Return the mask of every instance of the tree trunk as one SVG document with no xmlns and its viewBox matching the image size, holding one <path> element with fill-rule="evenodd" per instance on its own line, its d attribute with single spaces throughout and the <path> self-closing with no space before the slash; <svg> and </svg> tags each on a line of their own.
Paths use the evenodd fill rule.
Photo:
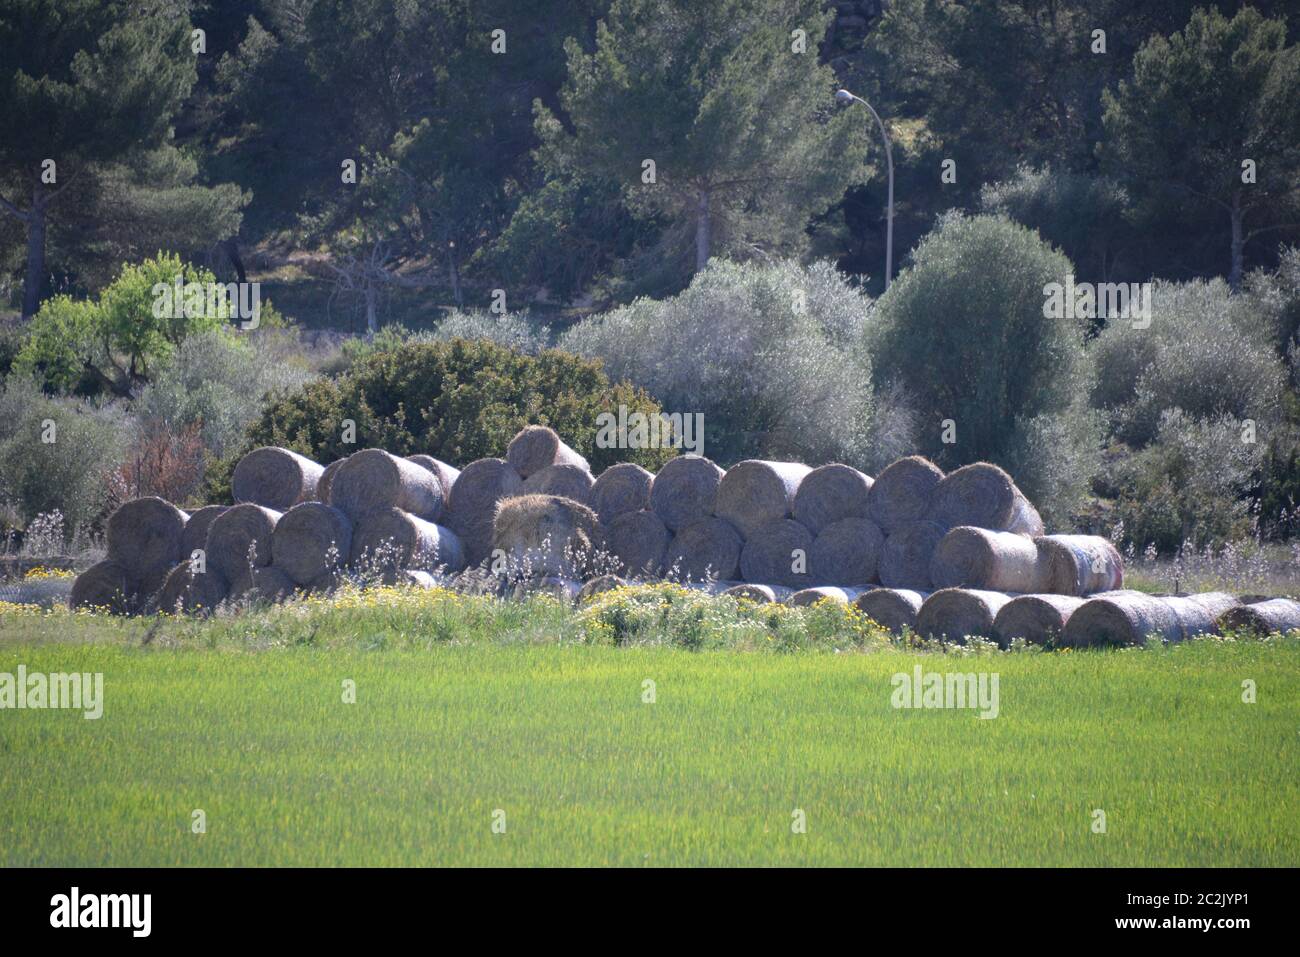
<svg viewBox="0 0 1300 957">
<path fill-rule="evenodd" d="M 1233 201 L 1231 211 L 1231 268 L 1229 278 L 1229 286 L 1233 292 L 1239 292 L 1243 274 L 1243 251 L 1244 247 L 1243 228 L 1243 211 L 1241 207 L 1240 192 L 1233 194 Z"/>
<path fill-rule="evenodd" d="M 711 239 L 710 198 L 708 190 L 701 190 L 698 200 L 696 230 L 696 272 L 702 271 L 706 267 L 710 254 Z"/>
<path fill-rule="evenodd" d="M 24 286 L 24 296 L 22 310 L 22 319 L 30 319 L 38 310 L 45 269 L 46 233 L 46 210 L 38 187 L 33 195 L 33 205 L 26 215 L 27 231 L 27 262 Z"/>
<path fill-rule="evenodd" d="M 366 341 L 373 341 L 377 328 L 377 294 L 374 282 L 367 278 L 364 291 L 366 310 L 367 326 Z"/>
<path fill-rule="evenodd" d="M 449 277 L 452 289 L 453 298 L 458 307 L 463 307 L 463 295 L 459 270 L 456 255 L 454 243 L 448 243 L 448 259 Z"/>
<path fill-rule="evenodd" d="M 241 285 L 247 282 L 245 266 L 240 255 L 237 237 L 231 237 L 222 241 L 222 245 L 236 272 L 238 281 Z"/>
</svg>

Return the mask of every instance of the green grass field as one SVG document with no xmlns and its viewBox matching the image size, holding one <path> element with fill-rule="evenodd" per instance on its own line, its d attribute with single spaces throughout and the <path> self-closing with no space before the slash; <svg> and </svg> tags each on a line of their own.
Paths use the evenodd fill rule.
<svg viewBox="0 0 1300 957">
<path fill-rule="evenodd" d="M 802 627 L 808 644 L 776 652 L 749 636 L 726 647 L 709 638 L 747 618 L 727 608 L 695 613 L 713 600 L 693 597 L 664 614 L 661 640 L 624 609 L 618 645 L 599 640 L 617 602 L 585 616 L 551 605 L 414 598 L 303 605 L 209 622 L 105 620 L 102 616 L 0 612 L 0 672 L 103 672 L 104 714 L 93 721 L 74 711 L 0 710 L 0 865 L 27 865 L 1295 865 L 1300 862 L 1300 640 L 1199 641 L 1172 648 L 1089 653 L 943 653 L 882 643 L 838 612 L 746 613 L 768 631 Z M 891 707 L 891 676 L 918 664 L 928 672 L 985 672 L 999 675 L 999 717 L 982 721 L 972 710 L 902 710 Z M 689 651 L 678 638 L 692 619 L 699 631 Z M 206 833 L 191 832 L 195 809 L 206 814 Z M 1241 701 L 1246 679 L 1257 686 L 1257 703 Z M 343 703 L 344 680 L 355 682 L 356 703 Z M 796 808 L 804 813 L 806 833 L 792 832 Z M 1105 812 L 1106 833 L 1093 833 L 1097 808 Z M 655 702 L 643 701 L 646 679 L 654 681 Z"/>
</svg>

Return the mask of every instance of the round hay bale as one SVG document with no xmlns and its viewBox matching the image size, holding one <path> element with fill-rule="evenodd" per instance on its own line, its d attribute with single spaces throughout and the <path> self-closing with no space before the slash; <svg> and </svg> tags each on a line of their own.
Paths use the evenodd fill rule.
<svg viewBox="0 0 1300 957">
<path fill-rule="evenodd" d="M 523 494 L 539 494 L 560 496 L 584 504 L 589 504 L 594 481 L 593 477 L 586 470 L 574 465 L 561 464 L 549 466 L 533 473 L 523 482 L 522 489 Z"/>
<path fill-rule="evenodd" d="M 300 502 L 316 499 L 319 481 L 325 468 L 302 455 L 280 447 L 261 447 L 249 452 L 237 463 L 232 476 L 232 492 L 236 502 L 256 504 L 282 512 Z"/>
<path fill-rule="evenodd" d="M 211 614 L 228 595 L 229 587 L 225 579 L 214 570 L 195 573 L 191 562 L 185 561 L 173 568 L 166 578 L 156 601 L 157 611 L 168 614 Z"/>
<path fill-rule="evenodd" d="M 245 570 L 241 576 L 231 582 L 228 599 L 244 603 L 277 603 L 291 598 L 296 590 L 295 584 L 283 571 L 273 566 L 268 565 L 253 567 Z"/>
<path fill-rule="evenodd" d="M 1164 599 L 1173 610 L 1179 621 L 1181 641 L 1201 635 L 1219 635 L 1217 620 L 1224 614 L 1240 604 L 1235 596 L 1220 592 L 1209 592 L 1184 596 L 1174 596 Z"/>
<path fill-rule="evenodd" d="M 931 587 L 930 567 L 934 552 L 945 533 L 944 527 L 934 522 L 924 520 L 897 527 L 892 533 L 887 534 L 880 556 L 878 574 L 881 584 L 891 588 L 911 588 L 928 591 Z"/>
<path fill-rule="evenodd" d="M 809 572 L 813 580 L 830 585 L 849 585 L 860 586 L 876 582 L 878 578 L 880 557 L 884 544 L 884 535 L 874 522 L 861 516 L 842 519 L 824 527 L 816 536 L 808 553 Z"/>
<path fill-rule="evenodd" d="M 435 474 L 415 463 L 393 455 L 381 449 L 367 449 L 351 455 L 334 476 L 330 488 L 330 504 L 339 509 L 355 524 L 369 512 L 397 508 L 434 523 L 443 517 L 444 503 L 442 484 Z"/>
<path fill-rule="evenodd" d="M 133 578 L 143 578 L 161 569 L 168 570 L 181 560 L 182 554 L 181 545 L 188 516 L 182 510 L 158 497 L 145 497 L 128 501 L 117 508 L 108 519 L 106 530 L 107 559 L 128 569 Z"/>
<path fill-rule="evenodd" d="M 606 574 L 592 579 L 583 584 L 575 599 L 576 604 L 581 604 L 605 592 L 627 585 L 627 581 L 618 575 Z"/>
<path fill-rule="evenodd" d="M 740 599 L 746 599 L 760 604 L 784 602 L 795 592 L 786 586 L 748 583 L 743 583 L 728 588 L 722 593 Z"/>
<path fill-rule="evenodd" d="M 330 504 L 332 483 L 337 472 L 347 460 L 347 455 L 331 463 L 325 467 L 317 483 L 317 489 L 316 500 L 326 504 Z"/>
<path fill-rule="evenodd" d="M 996 591 L 956 588 L 947 588 L 933 592 L 922 604 L 917 614 L 916 631 L 923 636 L 964 644 L 969 637 L 977 636 L 996 639 L 994 624 L 997 613 L 1014 597 Z"/>
<path fill-rule="evenodd" d="M 929 592 L 895 588 L 877 588 L 861 593 L 853 603 L 862 613 L 882 627 L 895 634 L 901 634 L 905 628 L 915 632 L 917 615 Z"/>
<path fill-rule="evenodd" d="M 129 614 L 135 605 L 135 591 L 130 574 L 124 566 L 112 560 L 103 560 L 91 566 L 75 578 L 69 598 L 69 607 L 74 608 L 103 609 L 115 614 Z"/>
<path fill-rule="evenodd" d="M 994 627 L 1000 645 L 1005 648 L 1014 640 L 1019 638 L 1031 644 L 1040 645 L 1059 639 L 1070 617 L 1085 602 L 1085 598 L 1060 594 L 1035 594 L 1016 597 L 1002 607 L 995 618 Z"/>
<path fill-rule="evenodd" d="M 208 530 L 213 520 L 227 510 L 229 506 L 219 505 L 209 505 L 198 509 L 191 513 L 183 532 L 181 541 L 180 560 L 187 561 L 192 557 L 194 552 L 205 548 Z"/>
<path fill-rule="evenodd" d="M 679 529 L 668 546 L 664 560 L 665 576 L 678 581 L 689 582 L 713 582 L 735 579 L 739 567 L 743 542 L 737 530 L 726 520 L 710 516 Z"/>
<path fill-rule="evenodd" d="M 605 470 L 595 481 L 591 489 L 588 501 L 602 523 L 609 525 L 617 516 L 650 508 L 650 496 L 654 475 L 636 463 L 625 462 L 616 464 Z"/>
<path fill-rule="evenodd" d="M 1300 602 L 1284 598 L 1275 598 L 1231 607 L 1219 615 L 1218 624 L 1221 630 L 1247 631 L 1262 637 L 1276 632 L 1283 634 L 1300 629 Z"/>
<path fill-rule="evenodd" d="M 490 556 L 493 546 L 493 526 L 498 503 L 521 492 L 522 480 L 517 472 L 504 459 L 486 458 L 471 463 L 462 470 L 452 489 L 446 523 L 461 539 L 464 545 L 468 565 L 477 565 Z"/>
<path fill-rule="evenodd" d="M 1117 592 L 1089 598 L 1072 613 L 1062 632 L 1058 643 L 1063 647 L 1142 646 L 1151 635 L 1166 641 L 1179 641 L 1182 635 L 1182 627 L 1178 616 L 1166 600 L 1137 592 Z"/>
<path fill-rule="evenodd" d="M 163 565 L 154 567 L 143 574 L 135 574 L 132 579 L 132 586 L 135 592 L 135 610 L 147 613 L 152 613 L 158 609 L 158 599 L 164 587 L 167 577 L 176 566 Z"/>
<path fill-rule="evenodd" d="M 880 472 L 870 487 L 867 500 L 868 515 L 887 536 L 912 523 L 930 519 L 933 494 L 944 474 L 940 468 L 924 457 L 912 456 L 897 460 Z"/>
<path fill-rule="evenodd" d="M 813 537 L 806 527 L 792 519 L 777 519 L 759 528 L 745 543 L 740 555 L 740 571 L 743 578 L 750 582 L 783 585 L 796 590 L 809 586 L 814 580 L 808 569 L 808 557 L 813 545 Z"/>
<path fill-rule="evenodd" d="M 866 518 L 868 514 L 868 496 L 874 481 L 871 477 L 847 465 L 836 463 L 821 466 L 809 472 L 801 481 L 795 496 L 792 514 L 795 519 L 805 525 L 815 536 L 831 525 L 849 518 Z"/>
<path fill-rule="evenodd" d="M 493 548 L 502 550 L 508 558 L 510 576 L 581 578 L 596 561 L 598 551 L 604 546 L 603 534 L 594 512 L 581 503 L 556 495 L 529 494 L 505 499 L 498 504 L 494 525 Z"/>
<path fill-rule="evenodd" d="M 840 604 L 849 604 L 855 601 L 867 589 L 852 587 L 822 586 L 815 586 L 797 591 L 786 598 L 784 603 L 791 606 L 811 606 L 822 600 L 828 600 Z"/>
<path fill-rule="evenodd" d="M 1018 534 L 968 526 L 960 526 L 951 530 L 941 539 L 932 556 L 930 574 L 931 583 L 937 589 L 960 587 L 1028 593 L 1045 591 L 1045 576 L 1038 549 L 1033 540 Z"/>
<path fill-rule="evenodd" d="M 717 489 L 714 511 L 715 515 L 728 521 L 747 539 L 763 526 L 791 516 L 797 492 L 802 480 L 813 471 L 809 466 L 800 463 L 757 460 L 745 460 L 725 472 Z"/>
<path fill-rule="evenodd" d="M 313 595 L 327 595 L 341 587 L 347 579 L 344 573 L 340 570 L 327 570 L 303 587 L 304 594 Z"/>
<path fill-rule="evenodd" d="M 694 454 L 671 458 L 656 475 L 651 490 L 651 507 L 671 532 L 677 532 L 684 527 L 713 515 L 719 486 L 725 472 L 709 459 Z"/>
<path fill-rule="evenodd" d="M 353 529 L 349 554 L 350 565 L 361 571 L 379 574 L 388 569 L 410 569 L 459 571 L 465 567 L 465 549 L 459 537 L 450 529 L 396 508 L 371 512 L 362 518 Z"/>
<path fill-rule="evenodd" d="M 340 568 L 350 560 L 352 541 L 352 524 L 340 509 L 318 502 L 312 501 L 300 503 L 284 513 L 275 526 L 272 537 L 272 564 L 284 571 L 296 584 L 305 586 L 329 570 Z"/>
<path fill-rule="evenodd" d="M 250 565 L 257 567 L 269 565 L 272 557 L 272 544 L 274 528 L 281 517 L 281 513 L 259 505 L 244 503 L 229 508 L 211 522 L 205 546 L 207 570 L 217 570 L 230 584 L 245 576 Z"/>
<path fill-rule="evenodd" d="M 1035 537 L 1033 541 L 1038 551 L 1044 576 L 1043 591 L 1063 595 L 1084 596 L 1099 592 L 1119 590 L 1123 584 L 1123 563 L 1119 552 L 1109 540 L 1098 536 L 1082 535 L 1049 535 Z"/>
<path fill-rule="evenodd" d="M 515 435 L 507 447 L 506 460 L 521 478 L 525 479 L 549 466 L 563 464 L 577 466 L 590 473 L 590 467 L 585 458 L 563 442 L 555 431 L 546 426 L 529 425 Z"/>
<path fill-rule="evenodd" d="M 605 528 L 606 549 L 617 560 L 627 575 L 651 578 L 657 576 L 662 572 L 664 560 L 672 535 L 655 512 L 648 510 L 619 514 Z"/>
<path fill-rule="evenodd" d="M 451 489 L 460 473 L 458 469 L 427 454 L 416 454 L 405 457 L 410 461 L 428 470 L 438 478 L 443 491 L 444 503 L 450 495 Z"/>
<path fill-rule="evenodd" d="M 978 462 L 960 468 L 944 477 L 934 490 L 932 520 L 947 527 L 970 526 L 993 530 L 1011 530 L 1032 536 L 1043 535 L 1042 523 L 1037 513 L 1020 492 L 1009 474 L 992 463 Z"/>
</svg>

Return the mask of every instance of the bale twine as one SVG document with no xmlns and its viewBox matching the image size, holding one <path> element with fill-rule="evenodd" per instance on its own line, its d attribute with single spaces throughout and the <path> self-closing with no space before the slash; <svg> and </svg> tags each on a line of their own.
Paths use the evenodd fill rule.
<svg viewBox="0 0 1300 957">
<path fill-rule="evenodd" d="M 594 480 L 589 472 L 578 466 L 566 464 L 560 464 L 545 467 L 529 476 L 523 483 L 521 491 L 525 494 L 538 494 L 559 496 L 584 504 L 589 504 Z"/>
<path fill-rule="evenodd" d="M 229 508 L 211 522 L 205 546 L 206 566 L 209 570 L 214 569 L 232 584 L 247 572 L 249 566 L 265 566 L 271 563 L 273 531 L 282 513 L 259 505 L 244 503 Z"/>
<path fill-rule="evenodd" d="M 743 583 L 728 588 L 722 593 L 740 599 L 746 599 L 760 604 L 784 602 L 795 592 L 786 586 L 748 583 Z"/>
<path fill-rule="evenodd" d="M 662 572 L 664 560 L 672 535 L 655 512 L 648 510 L 620 514 L 606 526 L 605 537 L 607 551 L 618 560 L 624 573 L 636 577 L 656 577 Z"/>
<path fill-rule="evenodd" d="M 808 557 L 813 545 L 813 537 L 806 527 L 792 519 L 777 519 L 759 528 L 744 544 L 740 557 L 740 574 L 748 582 L 782 585 L 796 590 L 809 586 L 814 580 L 809 572 Z"/>
<path fill-rule="evenodd" d="M 1263 636 L 1273 633 L 1285 633 L 1300 629 L 1300 602 L 1283 597 L 1230 607 L 1219 616 L 1218 624 L 1221 630 L 1240 630 Z"/>
<path fill-rule="evenodd" d="M 522 574 L 526 577 L 545 577 L 582 578 L 594 564 L 604 544 L 604 536 L 594 512 L 583 504 L 561 496 L 538 494 L 529 494 L 505 499 L 498 504 L 494 522 L 493 546 L 506 554 L 511 574 Z"/>
<path fill-rule="evenodd" d="M 506 460 L 523 480 L 549 466 L 559 464 L 575 465 L 588 472 L 590 467 L 585 458 L 563 442 L 555 431 L 546 426 L 530 425 L 521 430 L 509 443 L 506 453 Z"/>
<path fill-rule="evenodd" d="M 605 574 L 592 579 L 583 584 L 575 599 L 576 604 L 581 604 L 605 592 L 627 585 L 627 581 L 618 575 L 610 574 Z"/>
<path fill-rule="evenodd" d="M 915 522 L 929 519 L 934 491 L 945 475 L 941 469 L 924 457 L 910 456 L 893 462 L 876 477 L 868 492 L 868 516 L 888 535 Z"/>
<path fill-rule="evenodd" d="M 719 486 L 725 472 L 709 459 L 694 455 L 685 455 L 671 458 L 656 475 L 651 490 L 651 508 L 658 515 L 670 532 L 676 532 L 688 525 L 713 515 Z"/>
<path fill-rule="evenodd" d="M 884 535 L 874 522 L 861 516 L 842 519 L 824 527 L 816 536 L 808 553 L 809 571 L 813 580 L 830 585 L 864 585 L 878 581 L 880 555 L 884 545 Z"/>
<path fill-rule="evenodd" d="M 521 494 L 522 478 L 503 458 L 484 458 L 471 463 L 462 470 L 453 487 L 445 523 L 463 540 L 468 565 L 477 565 L 490 556 L 493 546 L 493 524 L 498 503 L 508 497 Z"/>
<path fill-rule="evenodd" d="M 1043 591 L 1065 595 L 1082 596 L 1123 588 L 1123 563 L 1119 552 L 1109 540 L 1098 536 L 1082 535 L 1048 535 L 1035 537 L 1033 541 L 1038 550 L 1044 576 Z"/>
<path fill-rule="evenodd" d="M 764 525 L 791 516 L 797 492 L 802 480 L 813 470 L 802 463 L 757 460 L 745 460 L 725 472 L 717 489 L 714 514 L 730 522 L 746 540 Z"/>
<path fill-rule="evenodd" d="M 313 501 L 300 503 L 284 513 L 276 525 L 272 537 L 272 564 L 281 569 L 298 585 L 307 585 L 327 571 L 339 568 L 349 561 L 352 543 L 352 523 L 339 508 Z"/>
<path fill-rule="evenodd" d="M 964 644 L 967 638 L 977 636 L 996 639 L 994 623 L 997 614 L 1013 597 L 997 591 L 956 588 L 947 588 L 933 592 L 922 604 L 917 614 L 916 631 L 923 636 Z"/>
<path fill-rule="evenodd" d="M 108 519 L 106 530 L 106 544 L 107 558 L 127 569 L 133 578 L 145 578 L 161 569 L 168 570 L 181 560 L 184 530 L 188 517 L 182 510 L 158 497 L 145 497 L 128 501 L 117 508 Z"/>
<path fill-rule="evenodd" d="M 681 528 L 668 545 L 664 560 L 664 575 L 675 580 L 686 582 L 712 582 L 735 579 L 740 565 L 743 542 L 738 531 L 726 520 L 711 516 Z"/>
<path fill-rule="evenodd" d="M 892 633 L 901 634 L 905 628 L 915 632 L 917 615 L 929 592 L 895 588 L 877 588 L 861 593 L 853 603 L 864 615 Z"/>
<path fill-rule="evenodd" d="M 1046 590 L 1044 569 L 1039 557 L 1040 553 L 1033 540 L 1018 534 L 968 526 L 960 526 L 948 532 L 939 543 L 932 556 L 930 572 L 931 583 L 937 589 L 957 587 L 1030 593 Z"/>
<path fill-rule="evenodd" d="M 228 509 L 226 505 L 209 505 L 200 508 L 190 514 L 189 519 L 185 525 L 181 540 L 180 560 L 187 561 L 192 557 L 194 552 L 205 548 L 208 529 L 214 519 Z"/>
<path fill-rule="evenodd" d="M 1014 639 L 1022 639 L 1030 644 L 1043 645 L 1060 638 L 1070 617 L 1085 602 L 1085 598 L 1059 594 L 1035 594 L 1016 597 L 1002 607 L 995 618 L 994 627 L 1000 646 L 1007 647 Z"/>
<path fill-rule="evenodd" d="M 444 503 L 449 496 L 451 489 L 460 471 L 452 466 L 427 454 L 416 454 L 405 457 L 410 461 L 424 468 L 432 473 L 438 478 L 443 491 Z"/>
<path fill-rule="evenodd" d="M 847 465 L 836 463 L 818 467 L 807 474 L 800 483 L 795 496 L 792 514 L 795 519 L 805 525 L 815 536 L 831 525 L 848 518 L 866 518 L 868 514 L 868 498 L 873 482 L 871 477 Z"/>
<path fill-rule="evenodd" d="M 945 533 L 944 527 L 928 520 L 923 520 L 900 526 L 886 536 L 885 542 L 880 554 L 878 576 L 882 584 L 891 588 L 912 588 L 920 590 L 931 589 L 930 566 L 934 552 Z"/>
<path fill-rule="evenodd" d="M 79 608 L 105 609 L 116 614 L 126 614 L 133 610 L 135 602 L 135 589 L 126 567 L 112 560 L 103 560 L 91 566 L 76 577 L 69 598 L 69 606 L 74 609 Z"/>
<path fill-rule="evenodd" d="M 852 587 L 822 586 L 814 586 L 796 591 L 786 598 L 784 603 L 791 606 L 811 606 L 822 600 L 828 600 L 838 604 L 851 604 L 868 589 Z"/>
<path fill-rule="evenodd" d="M 335 475 L 330 486 L 330 504 L 344 512 L 354 524 L 369 512 L 396 507 L 432 523 L 442 519 L 445 504 L 441 482 L 433 473 L 417 464 L 391 454 L 381 449 L 367 449 L 351 455 Z"/>
<path fill-rule="evenodd" d="M 302 455 L 280 447 L 261 447 L 250 452 L 237 463 L 232 476 L 232 492 L 236 502 L 256 504 L 282 512 L 300 502 L 317 498 L 318 483 L 325 468 Z"/>
<path fill-rule="evenodd" d="M 1173 610 L 1178 619 L 1180 627 L 1180 640 L 1186 640 L 1201 635 L 1218 635 L 1217 620 L 1224 614 L 1241 603 L 1233 595 L 1220 592 L 1209 592 L 1185 596 L 1172 596 L 1164 599 Z"/>
<path fill-rule="evenodd" d="M 330 500 L 331 490 L 333 479 L 339 469 L 346 462 L 348 457 L 346 456 L 333 462 L 326 466 L 317 482 L 317 489 L 316 500 L 328 504 Z"/>
<path fill-rule="evenodd" d="M 1116 592 L 1102 596 L 1095 596 L 1087 600 L 1072 613 L 1061 634 L 1059 644 L 1066 647 L 1123 646 L 1141 646 L 1152 635 L 1167 642 L 1181 640 L 1182 627 L 1178 616 L 1166 600 L 1137 592 Z"/>
<path fill-rule="evenodd" d="M 291 598 L 296 590 L 295 583 L 281 570 L 273 566 L 265 565 L 247 569 L 237 578 L 230 583 L 228 600 L 252 603 L 277 603 Z"/>
<path fill-rule="evenodd" d="M 1041 519 L 1016 486 L 1010 475 L 998 466 L 984 462 L 977 462 L 960 468 L 943 478 L 934 490 L 932 519 L 945 527 L 971 526 L 993 530 L 1013 531 L 1032 536 L 1043 535 Z"/>
<path fill-rule="evenodd" d="M 365 572 L 381 573 L 389 569 L 410 569 L 459 571 L 465 567 L 465 549 L 459 537 L 450 529 L 396 508 L 367 513 L 352 530 L 349 560 L 354 567 Z"/>
<path fill-rule="evenodd" d="M 650 508 L 650 496 L 654 475 L 636 463 L 624 462 L 614 465 L 602 472 L 592 486 L 588 503 L 596 512 L 601 522 L 608 526 L 617 516 Z"/>
<path fill-rule="evenodd" d="M 173 569 L 166 578 L 156 601 L 157 610 L 163 613 L 172 614 L 178 613 L 207 615 L 212 613 L 229 594 L 229 585 L 220 573 L 210 569 L 196 574 L 190 561 L 184 561 Z"/>
</svg>

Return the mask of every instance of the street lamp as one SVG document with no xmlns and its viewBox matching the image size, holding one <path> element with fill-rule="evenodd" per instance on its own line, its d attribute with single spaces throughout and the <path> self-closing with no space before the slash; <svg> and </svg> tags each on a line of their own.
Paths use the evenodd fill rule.
<svg viewBox="0 0 1300 957">
<path fill-rule="evenodd" d="M 884 125 L 879 115 L 868 102 L 844 89 L 840 89 L 835 95 L 836 102 L 842 105 L 847 105 L 854 101 L 859 102 L 869 110 L 877 125 L 885 145 L 887 163 L 888 185 L 887 228 L 885 282 L 885 291 L 889 287 L 892 271 L 892 247 L 894 204 L 894 179 L 891 144 Z"/>
</svg>

